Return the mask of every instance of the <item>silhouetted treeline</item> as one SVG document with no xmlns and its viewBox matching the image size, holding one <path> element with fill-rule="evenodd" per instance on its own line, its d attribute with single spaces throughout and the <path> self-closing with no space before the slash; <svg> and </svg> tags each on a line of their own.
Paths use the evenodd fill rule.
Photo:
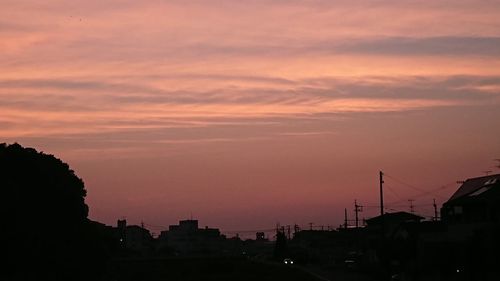
<svg viewBox="0 0 500 281">
<path fill-rule="evenodd" d="M 2 209 L 1 254 L 6 268 L 0 272 L 0 279 L 13 280 L 98 280 L 104 275 L 107 257 L 106 238 L 100 224 L 88 220 L 88 207 L 83 200 L 86 194 L 83 182 L 67 164 L 51 155 L 48 155 L 31 148 L 25 148 L 18 144 L 0 144 L 0 205 Z"/>
</svg>

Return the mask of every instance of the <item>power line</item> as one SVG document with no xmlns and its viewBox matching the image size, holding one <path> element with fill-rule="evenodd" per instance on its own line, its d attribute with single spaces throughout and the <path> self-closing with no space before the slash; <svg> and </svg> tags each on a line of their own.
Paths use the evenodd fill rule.
<svg viewBox="0 0 500 281">
<path fill-rule="evenodd" d="M 386 187 L 394 196 L 395 197 L 399 199 L 401 199 L 401 196 L 389 185 L 385 184 L 384 187 Z"/>
<path fill-rule="evenodd" d="M 226 230 L 221 230 L 222 233 L 228 233 L 232 234 L 237 233 L 246 233 L 263 232 L 273 232 L 277 230 L 274 228 L 270 228 L 272 229 L 265 229 L 247 230 L 232 230 L 224 231 Z"/>
<path fill-rule="evenodd" d="M 422 192 L 412 196 L 412 198 L 419 198 L 428 195 L 434 194 L 441 198 L 441 199 L 445 200 L 446 199 L 442 196 L 438 194 L 435 194 L 438 192 L 449 188 L 452 187 L 452 184 L 456 184 L 456 182 L 451 182 L 449 183 L 444 185 L 436 188 L 425 191 L 422 191 Z M 402 202 L 408 199 L 403 199 L 405 200 L 400 200 L 391 202 L 388 204 L 393 204 Z"/>
<path fill-rule="evenodd" d="M 426 191 L 417 187 L 415 187 L 415 186 L 405 182 L 405 181 L 398 179 L 392 176 L 387 174 L 388 173 L 383 174 L 387 177 L 388 177 L 397 182 L 408 187 L 421 192 L 425 192 Z"/>
</svg>

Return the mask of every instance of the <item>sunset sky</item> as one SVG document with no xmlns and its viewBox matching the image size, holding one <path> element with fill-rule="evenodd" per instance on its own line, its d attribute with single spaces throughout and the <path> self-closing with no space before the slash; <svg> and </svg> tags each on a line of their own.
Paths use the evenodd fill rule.
<svg viewBox="0 0 500 281">
<path fill-rule="evenodd" d="M 457 187 L 456 181 L 483 175 L 486 170 L 498 171 L 493 160 L 500 157 L 500 1 L 414 1 L 250 0 L 246 1 L 214 0 L 33 1 L 1 0 L 0 16 L 0 142 L 16 142 L 56 156 L 69 164 L 85 182 L 91 218 L 109 224 L 125 216 L 130 223 L 146 222 L 153 232 L 192 215 L 202 224 L 229 230 L 271 229 L 276 223 L 328 225 L 337 226 L 342 223 L 344 208 L 352 215 L 354 198 L 366 207 L 361 216 L 367 218 L 378 214 L 378 170 L 386 172 L 388 210 L 408 210 L 408 199 L 414 199 L 417 213 L 432 215 L 432 198 L 442 204 Z"/>
</svg>

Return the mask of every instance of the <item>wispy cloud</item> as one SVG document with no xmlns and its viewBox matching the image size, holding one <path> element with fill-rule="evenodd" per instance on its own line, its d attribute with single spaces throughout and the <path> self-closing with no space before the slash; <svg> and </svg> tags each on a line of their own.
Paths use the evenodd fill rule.
<svg viewBox="0 0 500 281">
<path fill-rule="evenodd" d="M 190 89 L 171 91 L 155 86 L 165 78 L 158 77 L 145 83 L 119 83 L 100 81 L 74 81 L 70 79 L 55 80 L 0 80 L 0 92 L 2 113 L 0 127 L 5 137 L 66 136 L 81 134 L 106 133 L 115 134 L 121 132 L 137 133 L 158 130 L 172 130 L 182 128 L 198 128 L 219 126 L 242 126 L 246 124 L 275 125 L 273 118 L 304 119 L 317 118 L 328 118 L 328 114 L 357 114 L 379 112 L 400 112 L 429 109 L 442 107 L 475 106 L 497 102 L 499 93 L 494 91 L 500 84 L 500 77 L 466 76 L 436 77 L 320 77 L 312 79 L 288 80 L 283 84 L 283 79 L 270 77 L 243 79 L 246 84 L 235 87 L 216 88 L 205 91 Z M 221 79 L 217 76 L 203 76 L 198 79 L 203 83 Z M 257 87 L 262 80 L 270 84 L 270 88 Z M 311 134 L 298 131 L 298 135 Z M 224 139 L 223 134 L 214 139 Z M 149 134 L 153 139 L 155 134 Z"/>
<path fill-rule="evenodd" d="M 421 38 L 403 37 L 393 37 L 367 40 L 365 39 L 348 41 L 337 46 L 333 45 L 330 50 L 336 53 L 349 53 L 375 55 L 396 56 L 419 56 L 423 55 L 432 56 L 491 56 L 496 57 L 500 56 L 500 49 L 495 46 L 500 46 L 500 37 L 463 37 L 444 36 L 440 37 L 425 37 Z"/>
<path fill-rule="evenodd" d="M 308 131 L 306 132 L 284 132 L 276 133 L 276 135 L 283 136 L 316 136 L 329 135 L 333 135 L 337 134 L 337 132 L 331 131 Z"/>
<path fill-rule="evenodd" d="M 0 133 L 8 138 L 48 137 L 73 137 L 92 138 L 93 134 L 121 135 L 125 139 L 133 139 L 133 134 L 145 134 L 152 140 L 172 141 L 172 134 L 165 138 L 164 132 L 194 129 L 206 140 L 233 140 L 235 135 L 222 131 L 212 136 L 205 128 L 240 128 L 239 134 L 248 129 L 247 139 L 262 137 L 261 129 L 289 122 L 303 122 L 341 116 L 392 112 L 396 113 L 497 103 L 500 81 L 499 22 L 496 12 L 499 8 L 489 3 L 478 4 L 473 1 L 419 3 L 392 1 L 292 1 L 262 0 L 245 3 L 223 0 L 207 5 L 206 1 L 151 1 L 144 3 L 133 1 L 90 1 L 69 3 L 65 1 L 26 2 L 6 1 L 0 15 L 0 49 L 4 55 L 0 57 Z M 292 130 L 283 127 L 280 131 L 303 136 L 328 131 L 323 128 Z"/>
</svg>

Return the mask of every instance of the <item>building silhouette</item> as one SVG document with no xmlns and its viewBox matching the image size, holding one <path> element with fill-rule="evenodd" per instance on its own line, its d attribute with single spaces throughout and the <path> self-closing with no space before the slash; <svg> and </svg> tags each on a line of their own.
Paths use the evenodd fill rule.
<svg viewBox="0 0 500 281">
<path fill-rule="evenodd" d="M 190 220 L 181 220 L 178 225 L 170 225 L 168 230 L 162 231 L 158 239 L 158 247 L 164 250 L 167 249 L 176 255 L 186 256 L 199 255 L 219 255 L 224 249 L 225 236 L 221 235 L 220 230 L 215 228 L 211 228 L 207 227 L 203 228 L 199 228 L 197 220 L 188 219 Z"/>
<path fill-rule="evenodd" d="M 117 227 L 113 229 L 115 238 L 122 249 L 143 255 L 148 255 L 153 251 L 154 247 L 154 240 L 151 234 L 148 230 L 141 226 L 133 225 L 127 225 L 127 220 L 117 220 Z"/>
</svg>

